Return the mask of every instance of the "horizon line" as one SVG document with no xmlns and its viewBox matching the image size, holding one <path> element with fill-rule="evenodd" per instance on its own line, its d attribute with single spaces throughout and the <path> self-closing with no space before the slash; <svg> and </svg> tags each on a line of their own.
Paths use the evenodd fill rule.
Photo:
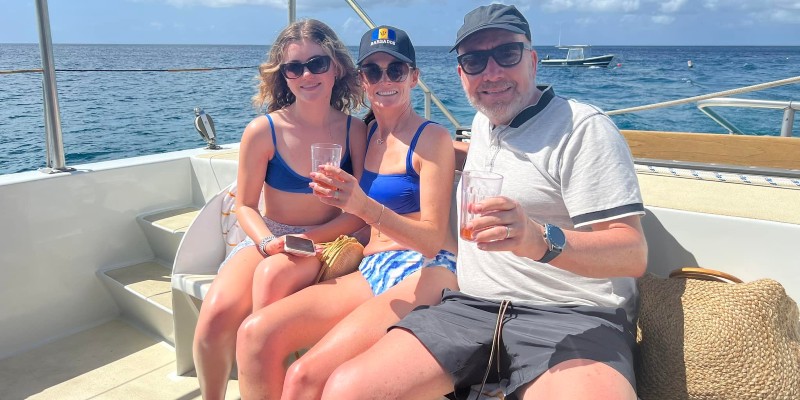
<svg viewBox="0 0 800 400">
<path fill-rule="evenodd" d="M 800 44 L 595 44 L 586 46 L 593 47 L 800 47 Z M 243 44 L 221 43 L 77 43 L 53 42 L 52 45 L 143 45 L 184 46 L 270 46 L 273 44 Z M 39 42 L 0 42 L 0 45 L 39 45 Z M 534 44 L 533 48 L 540 47 L 568 47 L 571 45 L 557 44 Z M 452 47 L 451 44 L 430 44 L 426 45 L 415 45 L 416 48 L 427 47 Z M 358 44 L 351 45 L 346 43 L 346 47 L 358 47 Z"/>
</svg>

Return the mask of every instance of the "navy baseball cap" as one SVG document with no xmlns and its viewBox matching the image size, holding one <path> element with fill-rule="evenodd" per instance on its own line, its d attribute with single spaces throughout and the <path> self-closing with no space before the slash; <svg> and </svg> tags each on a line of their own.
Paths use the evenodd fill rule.
<svg viewBox="0 0 800 400">
<path fill-rule="evenodd" d="M 359 50 L 359 56 L 357 62 L 358 66 L 369 56 L 378 52 L 384 52 L 393 56 L 409 64 L 413 67 L 416 67 L 415 52 L 413 44 L 405 31 L 391 26 L 380 26 L 366 32 L 362 37 Z"/>
<path fill-rule="evenodd" d="M 528 22 L 518 9 L 514 5 L 492 4 L 491 5 L 479 7 L 468 13 L 464 18 L 464 23 L 457 33 L 457 38 L 455 44 L 450 51 L 451 52 L 457 49 L 460 44 L 469 36 L 482 30 L 494 28 L 507 30 L 519 34 L 524 34 L 528 40 L 531 40 L 531 34 Z"/>
</svg>

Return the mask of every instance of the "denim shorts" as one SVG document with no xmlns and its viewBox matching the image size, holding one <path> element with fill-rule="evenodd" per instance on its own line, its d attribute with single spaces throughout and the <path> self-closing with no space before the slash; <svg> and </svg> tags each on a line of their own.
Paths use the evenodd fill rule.
<svg viewBox="0 0 800 400">
<path fill-rule="evenodd" d="M 534 380 L 549 369 L 562 362 L 575 359 L 588 359 L 604 363 L 618 371 L 636 388 L 633 365 L 633 351 L 635 343 L 635 327 L 629 322 L 625 311 L 621 308 L 589 306 L 518 305 L 510 304 L 505 314 L 498 357 L 500 367 L 498 372 L 497 359 L 493 359 L 488 383 L 503 382 L 507 399 L 514 399 L 516 390 Z M 441 304 L 418 307 L 390 329 L 401 328 L 413 333 L 453 378 L 456 390 L 450 397 L 466 399 L 471 386 L 481 384 L 488 365 L 494 331 L 501 302 L 485 300 L 445 289 Z"/>
</svg>

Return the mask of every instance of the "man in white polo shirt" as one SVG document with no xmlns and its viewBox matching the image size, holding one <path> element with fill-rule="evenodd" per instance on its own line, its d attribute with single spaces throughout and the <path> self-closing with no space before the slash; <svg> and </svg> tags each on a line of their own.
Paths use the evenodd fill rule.
<svg viewBox="0 0 800 400">
<path fill-rule="evenodd" d="M 630 151 L 614 123 L 598 108 L 556 96 L 552 88 L 535 86 L 537 55 L 531 47 L 531 34 L 526 18 L 513 6 L 494 4 L 477 8 L 465 16 L 453 50 L 458 50 L 458 71 L 465 93 L 476 110 L 465 170 L 493 171 L 505 176 L 501 196 L 479 202 L 476 210 L 483 215 L 472 222 L 473 242 L 459 238 L 458 270 L 459 292 L 445 292 L 441 304 L 412 311 L 367 352 L 340 367 L 328 381 L 323 398 L 374 399 L 433 398 L 453 391 L 452 397 L 466 399 L 471 386 L 500 381 L 507 398 L 532 399 L 636 399 L 632 352 L 635 342 L 636 278 L 646 270 L 647 247 L 640 222 L 644 210 Z"/>
</svg>

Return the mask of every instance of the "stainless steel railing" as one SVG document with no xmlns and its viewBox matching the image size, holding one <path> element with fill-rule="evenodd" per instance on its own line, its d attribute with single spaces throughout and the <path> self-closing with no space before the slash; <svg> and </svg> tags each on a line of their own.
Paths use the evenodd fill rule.
<svg viewBox="0 0 800 400">
<path fill-rule="evenodd" d="M 63 137 L 61 128 L 60 115 L 51 37 L 47 0 L 36 0 L 36 6 L 39 38 L 42 66 L 43 94 L 45 127 L 46 167 L 39 170 L 45 173 L 53 173 L 69 171 L 65 164 L 65 156 L 63 144 Z"/>
<path fill-rule="evenodd" d="M 794 101 L 775 101 L 733 98 L 711 98 L 713 99 L 702 100 L 697 102 L 697 108 L 716 122 L 726 129 L 732 134 L 745 134 L 732 123 L 709 108 L 712 107 L 731 107 L 748 108 L 771 109 L 780 109 L 784 110 L 780 136 L 785 137 L 790 137 L 792 136 L 795 111 L 800 110 L 800 102 Z"/>
</svg>

